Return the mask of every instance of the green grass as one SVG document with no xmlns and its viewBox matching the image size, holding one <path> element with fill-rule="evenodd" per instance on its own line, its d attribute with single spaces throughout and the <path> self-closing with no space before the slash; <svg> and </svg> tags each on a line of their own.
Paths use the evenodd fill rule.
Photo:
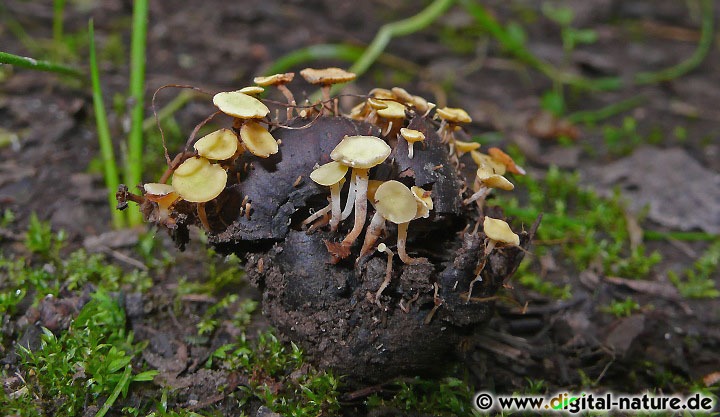
<svg viewBox="0 0 720 417">
<path fill-rule="evenodd" d="M 613 315 L 619 318 L 632 316 L 631 315 L 635 312 L 640 310 L 640 305 L 631 297 L 627 297 L 621 301 L 617 300 L 613 300 L 610 304 L 600 309 L 603 311 Z"/>
<path fill-rule="evenodd" d="M 681 295 L 688 298 L 715 298 L 720 297 L 720 290 L 717 289 L 716 281 L 720 275 L 720 240 L 715 240 L 709 247 L 701 257 L 695 261 L 693 265 L 679 273 L 672 271 L 668 271 L 668 277 L 673 284 L 677 287 Z"/>
</svg>

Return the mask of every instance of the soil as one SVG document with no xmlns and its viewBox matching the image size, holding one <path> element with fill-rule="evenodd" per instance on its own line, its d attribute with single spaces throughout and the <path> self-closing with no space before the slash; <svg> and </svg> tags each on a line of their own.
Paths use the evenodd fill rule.
<svg viewBox="0 0 720 417">
<path fill-rule="evenodd" d="M 515 285 L 507 294 L 513 301 L 477 314 L 487 325 L 466 330 L 459 356 L 476 389 L 508 393 L 527 388 L 527 379 L 544 380 L 550 392 L 577 387 L 590 380 L 598 393 L 607 390 L 633 392 L 654 389 L 670 392 L 684 388 L 676 379 L 658 377 L 672 374 L 686 381 L 699 381 L 720 369 L 720 303 L 713 299 L 692 300 L 679 297 L 666 276 L 691 265 L 707 246 L 704 242 L 659 240 L 647 244 L 665 257 L 644 283 L 601 275 L 595 268 L 579 272 L 555 251 L 544 262 L 550 282 L 572 285 L 572 299 L 555 301 Z M 582 172 L 584 184 L 607 190 L 627 179 L 601 175 L 604 168 L 625 159 L 607 151 L 601 128 L 582 127 L 574 144 L 566 145 L 531 134 L 526 122 L 540 112 L 540 97 L 552 84 L 540 74 L 526 71 L 477 29 L 462 8 L 456 7 L 426 30 L 391 40 L 384 59 L 343 92 L 361 94 L 376 86 L 400 85 L 441 105 L 466 108 L 474 120 L 467 130 L 470 135 L 501 131 L 504 139 L 497 146 L 518 145 L 528 158 L 528 174 L 541 177 L 551 164 Z M 308 45 L 339 42 L 368 44 L 381 24 L 417 13 L 422 5 L 416 2 L 244 1 L 242 6 L 216 0 L 152 3 L 147 65 L 148 103 L 154 89 L 166 84 L 189 84 L 213 92 L 246 86 L 279 56 Z M 23 254 L 18 236 L 33 213 L 68 233 L 71 250 L 111 231 L 109 210 L 101 177 L 87 168 L 98 153 L 90 90 L 54 75 L 0 67 L 0 145 L 0 185 L 0 211 L 9 208 L 18 216 L 11 229 L 0 229 L 0 251 Z M 720 202 L 697 194 L 718 195 L 720 169 L 719 114 L 715 109 L 720 95 L 720 54 L 715 43 L 700 66 L 678 79 L 647 86 L 628 86 L 619 91 L 569 95 L 569 107 L 574 111 L 596 109 L 639 94 L 646 98 L 642 104 L 607 121 L 619 126 L 625 116 L 633 115 L 643 136 L 655 131 L 663 133 L 651 149 L 683 154 L 699 165 L 695 180 L 705 185 L 675 195 L 701 202 L 706 222 L 693 222 L 692 229 L 717 233 Z M 600 37 L 596 43 L 580 46 L 567 64 L 571 70 L 588 76 L 615 75 L 625 78 L 639 72 L 668 67 L 690 56 L 699 39 L 697 11 L 673 0 L 597 0 L 569 3 L 576 11 L 576 25 L 595 29 Z M 232 414 L 233 406 L 217 397 L 219 385 L 242 386 L 243 376 L 230 372 L 215 374 L 200 367 L 212 350 L 234 336 L 225 328 L 199 347 L 188 348 L 183 341 L 193 334 L 203 302 L 184 300 L 180 315 L 174 314 L 172 293 L 180 273 L 201 280 L 205 275 L 196 262 L 203 246 L 194 238 L 171 270 L 154 277 L 155 289 L 141 296 L 126 293 L 123 298 L 136 339 L 151 341 L 142 360 L 162 371 L 167 385 L 179 388 L 179 403 L 207 399 L 207 405 Z M 124 93 L 128 82 L 126 54 L 131 1 L 112 0 L 91 4 L 67 2 L 65 33 L 83 33 L 89 16 L 94 18 L 99 48 L 107 54 L 101 74 L 106 97 Z M 527 29 L 530 49 L 540 57 L 561 64 L 563 53 L 558 27 L 540 16 L 539 3 L 493 1 L 485 3 L 501 22 L 518 21 Z M 321 342 L 316 364 L 338 366 L 338 344 L 321 341 L 316 332 L 326 330 L 338 338 L 356 329 L 355 343 L 392 346 L 370 327 L 356 327 L 352 316 L 323 315 L 318 324 L 282 329 L 290 340 L 314 326 L 310 340 Z M 18 23 L 33 41 L 51 39 L 52 6 L 48 4 L 8 0 L 0 8 L 0 21 Z M 419 326 L 434 304 L 429 293 L 408 316 L 396 309 L 388 314 L 374 307 L 365 311 L 389 327 L 399 328 L 410 318 L 423 343 L 431 344 L 444 336 L 436 330 L 447 316 L 463 313 L 441 308 L 429 327 Z M 62 329 L 67 317 L 82 306 L 83 294 L 67 294 L 65 302 L 41 308 L 42 320 L 25 311 L 11 318 L 18 339 L 38 340 L 36 321 Z M 284 271 L 298 268 L 295 257 L 264 247 L 265 273 L 257 277 L 258 254 L 249 256 L 248 275 L 266 287 L 297 285 Z M 307 305 L 293 305 L 278 294 L 264 292 L 265 312 L 273 322 L 313 318 Z M 663 213 L 672 212 L 673 203 L 644 192 L 635 178 L 622 192 L 641 196 L 661 214 L 641 224 L 646 231 L 666 231 L 681 226 L 663 223 Z M 336 303 L 362 299 L 368 288 L 375 288 L 385 263 L 377 256 L 366 264 L 366 280 L 349 297 L 313 281 Z M 213 109 L 205 97 L 184 107 L 175 115 L 181 131 L 188 132 Z M 33 56 L 32 44 L 2 24 L 0 36 L 3 51 Z M 644 308 L 627 318 L 617 318 L 601 310 L 613 299 L 633 298 Z M 402 361 L 390 349 L 388 362 L 363 361 L 378 380 L 395 373 L 390 367 Z M 417 372 L 451 372 L 454 359 L 444 363 L 417 352 L 417 363 L 432 362 L 432 366 L 410 367 Z M 139 262 L 123 245 L 115 245 L 108 258 L 128 269 Z M 391 290 L 410 291 L 423 273 L 409 266 Z M 307 235 L 286 229 L 289 240 L 318 247 L 322 234 Z M 124 117 L 109 120 L 117 138 L 123 137 Z M 308 65 L 347 67 L 346 62 L 320 60 Z M 454 269 L 448 252 L 446 269 L 435 269 L 440 280 Z M 238 288 L 243 295 L 262 298 L 254 289 Z M 171 240 L 158 233 L 160 244 L 171 250 Z M 685 128 L 684 141 L 673 133 L 677 125 Z M 674 178 L 685 175 L 681 166 L 667 174 Z M 159 399 L 161 388 L 142 395 Z M 170 99 L 166 91 L 160 94 L 160 104 Z M 645 152 L 661 160 L 662 152 Z M 714 273 L 715 284 L 720 287 L 720 273 Z M 123 28 L 121 40 L 112 36 Z M 260 316 L 255 326 L 266 325 Z M 120 99 L 115 107 L 128 107 Z"/>
</svg>

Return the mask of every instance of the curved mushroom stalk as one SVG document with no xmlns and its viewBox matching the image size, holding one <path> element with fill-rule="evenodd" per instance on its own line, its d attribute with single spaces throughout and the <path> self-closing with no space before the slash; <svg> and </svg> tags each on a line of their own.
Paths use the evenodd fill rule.
<svg viewBox="0 0 720 417">
<path fill-rule="evenodd" d="M 347 219 L 352 212 L 354 207 L 355 193 L 356 193 L 355 188 L 355 176 L 353 175 L 350 180 L 349 185 L 347 199 L 345 206 L 341 214 L 341 221 Z"/>
<path fill-rule="evenodd" d="M 354 206 L 355 216 L 353 228 L 343 240 L 340 244 L 347 247 L 351 246 L 360 235 L 364 226 L 367 215 L 367 198 L 368 176 L 368 170 L 353 168 L 353 174 L 355 178 L 355 201 Z"/>
<path fill-rule="evenodd" d="M 372 250 L 372 248 L 382 232 L 385 228 L 385 218 L 377 211 L 376 211 L 367 229 L 363 245 L 361 249 L 359 259 L 370 253 Z"/>
<path fill-rule="evenodd" d="M 399 258 L 406 264 L 415 264 L 426 263 L 428 262 L 427 258 L 413 258 L 408 255 L 406 249 L 407 232 L 408 228 L 409 222 L 407 222 L 398 224 L 397 250 Z"/>
<path fill-rule="evenodd" d="M 385 252 L 388 256 L 385 278 L 381 285 L 375 294 L 375 301 L 378 306 L 382 307 L 380 301 L 380 297 L 385 288 L 389 285 L 392 277 L 392 264 L 394 253 L 382 242 L 377 249 L 380 252 Z"/>
<path fill-rule="evenodd" d="M 493 250 L 499 245 L 507 245 L 518 246 L 520 242 L 519 236 L 513 232 L 507 222 L 499 219 L 490 218 L 486 216 L 483 222 L 483 231 L 487 237 L 483 260 L 481 264 L 477 267 L 476 278 L 470 284 L 466 300 L 468 303 L 471 299 L 472 291 L 475 284 L 482 281 L 481 274 L 487 262 L 488 257 Z"/>
</svg>

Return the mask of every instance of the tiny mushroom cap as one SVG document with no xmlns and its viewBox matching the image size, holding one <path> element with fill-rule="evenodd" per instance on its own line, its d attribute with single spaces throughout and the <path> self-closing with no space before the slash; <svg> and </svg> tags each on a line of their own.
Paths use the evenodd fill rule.
<svg viewBox="0 0 720 417">
<path fill-rule="evenodd" d="M 490 156 L 474 150 L 470 151 L 471 157 L 478 167 L 482 167 L 484 166 L 490 169 L 494 173 L 500 175 L 505 174 L 506 170 L 506 166 L 502 163 L 496 160 Z"/>
<path fill-rule="evenodd" d="M 348 170 L 348 166 L 334 161 L 332 161 L 317 168 L 311 172 L 310 177 L 314 182 L 324 186 L 330 186 L 339 183 L 345 176 Z"/>
<path fill-rule="evenodd" d="M 409 93 L 404 88 L 398 87 L 393 87 L 391 90 L 392 94 L 400 101 L 404 103 L 411 104 L 413 104 L 413 96 Z"/>
<path fill-rule="evenodd" d="M 414 193 L 405 185 L 395 180 L 391 180 L 385 182 L 378 187 L 374 197 L 375 207 L 382 217 L 391 222 L 397 224 L 406 223 L 416 218 L 417 211 L 417 204 Z"/>
<path fill-rule="evenodd" d="M 374 200 L 376 192 L 379 187 L 385 181 L 375 180 L 368 180 L 367 198 L 373 205 L 375 204 L 375 200 Z"/>
<path fill-rule="evenodd" d="M 263 93 L 265 89 L 263 87 L 259 86 L 248 86 L 238 90 L 239 92 L 247 95 L 254 96 Z"/>
<path fill-rule="evenodd" d="M 466 153 L 477 149 L 481 147 L 480 143 L 476 142 L 468 142 L 456 140 L 454 143 L 455 149 L 458 154 L 462 155 Z"/>
<path fill-rule="evenodd" d="M 223 128 L 213 132 L 199 139 L 194 145 L 199 155 L 208 159 L 217 160 L 225 160 L 230 158 L 237 152 L 238 146 L 238 139 L 236 135 L 232 130 Z"/>
<path fill-rule="evenodd" d="M 472 120 L 466 111 L 460 108 L 456 108 L 442 107 L 444 108 L 437 109 L 436 112 L 439 117 L 444 120 L 451 123 L 470 123 Z"/>
<path fill-rule="evenodd" d="M 382 100 L 379 100 L 371 97 L 367 99 L 367 104 L 372 108 L 376 110 L 382 110 L 388 108 L 388 105 L 386 101 Z"/>
<path fill-rule="evenodd" d="M 420 141 L 424 141 L 425 135 L 421 132 L 417 130 L 405 128 L 401 128 L 400 131 L 401 134 L 406 141 L 410 143 L 414 143 Z"/>
<path fill-rule="evenodd" d="M 257 122 L 250 121 L 243 124 L 240 130 L 240 135 L 243 142 L 248 151 L 259 157 L 266 158 L 273 154 L 277 153 L 279 149 L 277 142 L 264 126 Z"/>
<path fill-rule="evenodd" d="M 515 164 L 514 160 L 510 156 L 500 149 L 495 147 L 493 147 L 488 149 L 488 154 L 495 160 L 504 165 L 509 172 L 516 174 L 525 175 L 526 171 L 521 167 Z"/>
<path fill-rule="evenodd" d="M 217 107 L 224 113 L 231 116 L 242 119 L 246 119 L 263 118 L 269 113 L 269 109 L 260 101 L 256 98 L 238 91 L 231 92 L 223 92 L 216 94 L 213 98 L 213 104 Z"/>
<path fill-rule="evenodd" d="M 256 84 L 264 87 L 273 85 L 284 84 L 291 82 L 294 78 L 295 74 L 296 73 L 291 72 L 287 73 L 274 74 L 269 76 L 254 77 L 253 82 Z"/>
<path fill-rule="evenodd" d="M 401 119 L 405 117 L 406 107 L 402 103 L 395 101 L 388 100 L 384 100 L 384 103 L 387 104 L 387 107 L 382 109 L 377 110 L 377 114 L 383 118 L 392 119 Z"/>
<path fill-rule="evenodd" d="M 495 188 L 504 190 L 509 191 L 514 189 L 514 185 L 508 180 L 503 176 L 495 174 L 488 177 L 480 180 L 488 187 L 491 188 Z"/>
<path fill-rule="evenodd" d="M 369 93 L 370 96 L 376 99 L 395 99 L 395 95 L 389 90 L 382 88 L 373 88 Z"/>
<path fill-rule="evenodd" d="M 429 217 L 429 211 L 433 209 L 434 205 L 431 196 L 431 192 L 416 186 L 412 186 L 411 189 L 415 197 L 418 211 L 416 216 L 425 218 Z"/>
<path fill-rule="evenodd" d="M 145 192 L 145 197 L 149 200 L 157 203 L 162 206 L 166 207 L 176 200 L 179 196 L 172 185 L 161 183 L 147 183 L 143 185 Z"/>
<path fill-rule="evenodd" d="M 519 236 L 513 232 L 508 224 L 503 220 L 491 218 L 486 216 L 483 223 L 483 230 L 487 237 L 497 242 L 518 245 L 520 244 Z"/>
<path fill-rule="evenodd" d="M 317 85 L 328 85 L 347 82 L 355 79 L 357 74 L 335 67 L 321 69 L 307 68 L 300 71 L 301 76 L 308 82 Z"/>
<path fill-rule="evenodd" d="M 185 200 L 191 202 L 206 202 L 218 196 L 224 190 L 227 180 L 227 173 L 223 168 L 216 164 L 211 164 L 208 159 L 201 157 L 193 157 L 186 160 L 176 168 L 173 174 L 172 181 L 172 185 L 180 196 Z"/>
<path fill-rule="evenodd" d="M 333 160 L 354 168 L 363 169 L 369 169 L 381 163 L 388 157 L 391 152 L 390 146 L 383 140 L 374 136 L 346 136 L 333 150 L 330 155 Z"/>
</svg>

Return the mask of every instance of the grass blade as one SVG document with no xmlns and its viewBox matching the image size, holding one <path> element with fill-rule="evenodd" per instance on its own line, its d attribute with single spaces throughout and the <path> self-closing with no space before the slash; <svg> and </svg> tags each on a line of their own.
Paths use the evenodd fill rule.
<svg viewBox="0 0 720 417">
<path fill-rule="evenodd" d="M 20 56 L 4 52 L 0 52 L 0 64 L 8 64 L 18 67 L 72 76 L 78 78 L 84 78 L 85 76 L 82 72 L 74 68 L 44 60 L 37 60 L 32 58 Z"/>
<path fill-rule="evenodd" d="M 144 115 L 145 69 L 148 14 L 148 0 L 134 0 L 131 44 L 130 71 L 130 98 L 133 103 L 131 114 L 131 126 L 128 141 L 128 153 L 126 163 L 125 182 L 131 189 L 142 182 L 143 125 Z M 142 224 L 142 216 L 139 210 L 129 210 L 129 222 L 131 226 Z"/>
<path fill-rule="evenodd" d="M 121 228 L 125 226 L 125 216 L 123 212 L 114 209 L 116 204 L 115 197 L 115 193 L 119 185 L 119 176 L 112 144 L 110 132 L 99 79 L 99 73 L 95 48 L 94 27 L 92 19 L 88 23 L 90 58 L 90 72 L 93 96 L 93 100 L 97 129 L 98 139 L 103 163 L 105 184 L 108 190 L 108 199 L 109 205 L 112 215 L 112 220 L 114 228 Z"/>
</svg>

